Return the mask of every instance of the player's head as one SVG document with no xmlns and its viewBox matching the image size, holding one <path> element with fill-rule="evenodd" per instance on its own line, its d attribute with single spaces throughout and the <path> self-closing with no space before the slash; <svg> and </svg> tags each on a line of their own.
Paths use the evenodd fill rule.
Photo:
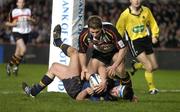
<svg viewBox="0 0 180 112">
<path fill-rule="evenodd" d="M 93 15 L 95 16 L 90 16 L 88 20 L 88 27 L 89 31 L 93 37 L 97 37 L 95 38 L 99 37 L 102 31 L 102 20 L 99 16 Z"/>
<path fill-rule="evenodd" d="M 143 0 L 130 0 L 130 1 L 132 7 L 139 8 L 141 5 L 141 1 Z"/>
<path fill-rule="evenodd" d="M 23 8 L 25 4 L 25 0 L 17 0 L 16 4 L 18 8 L 22 9 Z"/>
<path fill-rule="evenodd" d="M 115 86 L 115 87 L 111 89 L 110 93 L 112 96 L 121 98 L 126 99 L 132 100 L 132 99 L 134 95 L 133 89 L 131 87 L 124 85 L 117 85 L 119 86 Z"/>
</svg>

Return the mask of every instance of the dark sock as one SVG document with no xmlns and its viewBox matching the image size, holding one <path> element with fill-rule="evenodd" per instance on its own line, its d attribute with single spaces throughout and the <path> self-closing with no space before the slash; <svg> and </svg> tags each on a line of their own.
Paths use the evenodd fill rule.
<svg viewBox="0 0 180 112">
<path fill-rule="evenodd" d="M 58 39 L 54 39 L 54 45 L 58 47 L 60 47 L 63 43 L 61 39 L 62 38 L 56 38 Z"/>
<path fill-rule="evenodd" d="M 63 52 L 66 56 L 68 56 L 67 51 L 70 46 L 66 44 L 62 44 L 61 47 L 60 47 Z"/>
<path fill-rule="evenodd" d="M 16 65 L 17 66 L 20 64 L 23 58 L 23 56 L 16 57 L 18 56 L 13 55 L 10 60 L 9 63 L 10 66 Z"/>
<path fill-rule="evenodd" d="M 126 77 L 125 78 L 121 78 L 121 81 L 122 85 L 126 85 L 130 87 L 132 87 L 132 84 L 130 76 L 128 72 L 126 72 Z"/>
<path fill-rule="evenodd" d="M 50 78 L 46 75 L 44 75 L 44 76 L 39 83 L 34 85 L 31 90 L 31 94 L 34 96 L 35 96 L 40 93 L 43 89 L 53 81 L 54 80 Z"/>
</svg>

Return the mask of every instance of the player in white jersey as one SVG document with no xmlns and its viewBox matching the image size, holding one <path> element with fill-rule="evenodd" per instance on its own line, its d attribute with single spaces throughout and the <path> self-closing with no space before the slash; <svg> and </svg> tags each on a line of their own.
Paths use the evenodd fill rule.
<svg viewBox="0 0 180 112">
<path fill-rule="evenodd" d="M 33 17 L 32 19 L 31 10 L 29 8 L 25 8 L 25 0 L 17 0 L 16 4 L 17 6 L 17 8 L 13 9 L 10 13 L 10 17 L 9 21 L 4 24 L 7 26 L 12 27 L 12 32 L 14 37 L 16 41 L 16 48 L 15 53 L 14 53 L 9 61 L 9 62 L 6 67 L 6 71 L 8 76 L 10 76 L 11 72 L 12 71 L 17 77 L 18 67 L 18 66 L 21 62 L 26 51 L 26 46 L 29 36 L 29 35 L 31 31 L 31 23 L 35 23 L 35 19 Z"/>
</svg>

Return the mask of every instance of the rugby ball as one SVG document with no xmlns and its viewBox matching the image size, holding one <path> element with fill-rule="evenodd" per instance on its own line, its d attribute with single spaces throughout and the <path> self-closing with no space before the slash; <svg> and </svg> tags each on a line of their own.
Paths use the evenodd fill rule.
<svg viewBox="0 0 180 112">
<path fill-rule="evenodd" d="M 89 81 L 90 87 L 94 88 L 96 86 L 101 83 L 102 80 L 101 79 L 99 75 L 99 74 L 94 73 L 94 74 L 91 75 L 89 79 Z"/>
</svg>

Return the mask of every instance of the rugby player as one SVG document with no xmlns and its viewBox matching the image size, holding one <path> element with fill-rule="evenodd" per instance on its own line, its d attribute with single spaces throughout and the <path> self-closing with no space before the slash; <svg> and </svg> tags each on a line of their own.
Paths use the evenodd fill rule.
<svg viewBox="0 0 180 112">
<path fill-rule="evenodd" d="M 26 49 L 26 45 L 28 41 L 31 30 L 31 23 L 35 23 L 35 19 L 33 18 L 32 17 L 31 10 L 29 8 L 25 8 L 25 0 L 17 0 L 16 4 L 17 6 L 17 8 L 13 9 L 11 13 L 10 11 L 10 20 L 4 24 L 7 26 L 12 27 L 12 32 L 16 42 L 16 46 L 15 53 L 14 53 L 9 61 L 9 62 L 6 66 L 6 71 L 8 76 L 12 75 L 11 74 L 11 70 L 17 77 L 18 71 L 18 67 L 22 60 L 24 55 L 25 55 Z"/>
<path fill-rule="evenodd" d="M 105 100 L 113 100 L 118 97 L 128 100 L 137 102 L 137 97 L 134 96 L 134 93 L 131 87 L 127 86 L 123 86 L 119 85 L 115 86 L 113 83 L 113 81 L 111 85 L 109 80 L 107 85 L 109 85 L 106 91 L 100 94 L 96 94 L 99 93 L 91 87 L 89 85 L 87 81 L 90 79 L 88 78 L 85 80 L 81 80 L 80 74 L 81 72 L 79 60 L 79 55 L 78 50 L 68 45 L 63 43 L 61 40 L 60 33 L 61 35 L 61 29 L 60 25 L 57 25 L 54 29 L 53 33 L 54 41 L 54 45 L 60 48 L 64 53 L 66 55 L 70 57 L 70 61 L 69 65 L 64 65 L 57 63 L 53 63 L 49 70 L 48 70 L 47 74 L 44 75 L 40 82 L 36 84 L 31 87 L 25 82 L 22 83 L 22 87 L 24 92 L 29 96 L 34 97 L 38 94 L 48 85 L 52 82 L 55 76 L 57 76 L 63 83 L 66 91 L 69 96 L 76 100 L 83 100 L 89 98 L 94 98 L 93 95 L 96 97 L 100 98 L 98 99 L 102 98 Z M 91 75 L 87 73 L 89 77 Z"/>
</svg>

